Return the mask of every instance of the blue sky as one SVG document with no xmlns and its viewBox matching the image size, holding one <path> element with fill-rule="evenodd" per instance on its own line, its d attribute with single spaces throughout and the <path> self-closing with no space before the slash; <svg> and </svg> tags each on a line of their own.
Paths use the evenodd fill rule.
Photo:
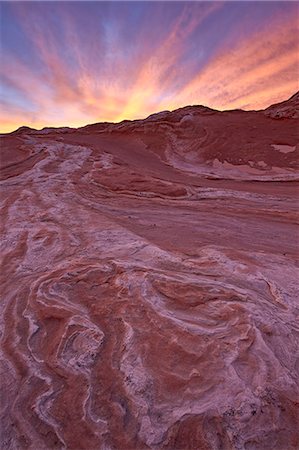
<svg viewBox="0 0 299 450">
<path fill-rule="evenodd" d="M 172 109 L 190 104 L 201 104 L 220 109 L 242 108 L 257 109 L 287 98 L 298 89 L 298 2 L 1 2 L 1 115 L 2 131 L 10 131 L 22 125 L 37 127 L 48 126 L 78 126 L 93 122 L 140 118 L 161 110 Z"/>
</svg>

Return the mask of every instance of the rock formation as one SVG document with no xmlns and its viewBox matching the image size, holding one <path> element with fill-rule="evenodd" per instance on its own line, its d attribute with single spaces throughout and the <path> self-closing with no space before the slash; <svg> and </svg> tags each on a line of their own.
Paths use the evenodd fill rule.
<svg viewBox="0 0 299 450">
<path fill-rule="evenodd" d="M 24 128 L 1 137 L 2 241 L 1 359 L 2 413 L 1 449 L 152 450 L 295 450 L 299 448 L 299 362 L 298 291 L 296 261 L 298 254 L 298 123 L 297 94 L 288 101 L 261 111 L 218 111 L 196 106 L 160 113 L 143 120 L 89 125 L 80 129 L 48 129 L 40 131 Z"/>
<path fill-rule="evenodd" d="M 265 114 L 273 118 L 299 118 L 299 92 L 296 92 L 291 98 L 283 102 L 273 105 L 272 105 L 265 110 Z"/>
</svg>

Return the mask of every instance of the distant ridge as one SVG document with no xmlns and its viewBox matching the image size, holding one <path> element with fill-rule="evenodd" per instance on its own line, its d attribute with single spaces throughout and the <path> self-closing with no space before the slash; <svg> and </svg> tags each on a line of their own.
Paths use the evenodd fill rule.
<svg viewBox="0 0 299 450">
<path fill-rule="evenodd" d="M 267 116 L 269 116 L 273 118 L 299 118 L 299 91 L 298 91 L 293 95 L 289 98 L 289 99 L 276 104 L 274 104 L 265 109 L 264 112 Z"/>
<path fill-rule="evenodd" d="M 298 91 L 288 99 L 270 106 L 262 110 L 257 110 L 247 111 L 240 109 L 221 111 L 201 105 L 194 105 L 181 107 L 172 111 L 167 110 L 155 113 L 152 114 L 143 119 L 128 120 L 128 119 L 118 122 L 99 122 L 76 128 L 66 127 L 44 127 L 43 129 L 39 130 L 27 126 L 23 126 L 12 132 L 3 134 L 43 134 L 47 134 L 55 132 L 60 133 L 70 133 L 77 130 L 88 131 L 96 130 L 99 131 L 112 127 L 122 127 L 128 125 L 132 125 L 145 122 L 147 123 L 162 120 L 166 120 L 170 122 L 175 122 L 187 114 L 203 115 L 212 114 L 221 114 L 233 112 L 237 112 L 250 113 L 254 112 L 263 113 L 268 116 L 275 119 L 288 118 L 299 118 L 299 91 Z"/>
</svg>

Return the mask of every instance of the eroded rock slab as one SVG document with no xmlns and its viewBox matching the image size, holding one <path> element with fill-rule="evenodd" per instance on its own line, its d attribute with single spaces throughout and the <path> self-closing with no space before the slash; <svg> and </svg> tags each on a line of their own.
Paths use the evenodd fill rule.
<svg viewBox="0 0 299 450">
<path fill-rule="evenodd" d="M 295 167 L 298 156 L 298 121 L 292 117 L 277 121 L 259 112 L 232 112 L 224 113 L 197 107 L 153 116 L 143 121 L 60 132 L 49 128 L 45 134 L 22 132 L 2 138 L 2 293 L 1 310 L 2 448 L 109 450 L 157 449 L 180 450 L 261 449 L 294 450 L 299 448 L 298 376 L 299 364 L 298 292 L 296 258 L 298 251 L 298 190 Z M 272 145 L 288 147 L 293 151 L 281 151 Z"/>
</svg>

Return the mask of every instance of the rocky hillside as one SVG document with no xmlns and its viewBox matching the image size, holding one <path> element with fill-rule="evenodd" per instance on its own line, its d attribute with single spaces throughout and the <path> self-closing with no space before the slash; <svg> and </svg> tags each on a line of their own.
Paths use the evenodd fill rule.
<svg viewBox="0 0 299 450">
<path fill-rule="evenodd" d="M 287 101 L 263 111 L 215 111 L 200 105 L 158 113 L 143 120 L 89 125 L 79 129 L 45 129 L 41 131 L 23 128 L 1 138 L 2 240 L 1 362 L 2 400 L 2 449 L 152 450 L 295 450 L 299 448 L 298 377 L 299 373 L 298 274 L 296 263 L 298 248 L 298 98 L 297 94 Z"/>
<path fill-rule="evenodd" d="M 291 98 L 283 102 L 273 105 L 269 107 L 265 110 L 265 114 L 273 118 L 299 118 L 299 92 L 296 92 Z"/>
</svg>

